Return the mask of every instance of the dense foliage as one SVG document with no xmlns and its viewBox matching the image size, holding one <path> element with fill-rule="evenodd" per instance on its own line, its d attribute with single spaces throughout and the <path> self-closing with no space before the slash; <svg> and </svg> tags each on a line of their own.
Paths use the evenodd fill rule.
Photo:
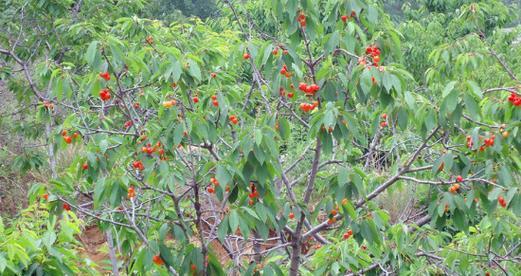
<svg viewBox="0 0 521 276">
<path fill-rule="evenodd" d="M 401 274 L 520 274 L 521 28 L 504 29 L 519 21 L 518 7 L 500 1 L 417 1 L 403 5 L 399 22 L 384 12 L 383 3 L 361 0 L 220 1 L 217 6 L 200 6 L 201 15 L 193 10 L 199 1 L 174 1 L 173 7 L 163 8 L 162 0 L 150 3 L 135 0 L 108 2 L 98 0 L 56 1 L 0 0 L 0 23 L 6 31 L 0 34 L 0 74 L 19 106 L 30 107 L 23 120 L 9 122 L 28 125 L 35 131 L 24 138 L 45 142 L 40 152 L 21 156 L 14 164 L 21 171 L 48 169 L 50 176 L 48 180 L 34 183 L 29 191 L 29 209 L 0 228 L 0 274 L 31 274 L 36 273 L 97 274 L 93 264 L 73 254 L 81 245 L 74 239 L 88 220 L 108 236 L 113 274 L 229 275 Z M 211 13 L 220 16 L 204 19 L 163 12 L 178 9 L 177 2 L 190 3 L 191 13 L 205 17 Z"/>
</svg>

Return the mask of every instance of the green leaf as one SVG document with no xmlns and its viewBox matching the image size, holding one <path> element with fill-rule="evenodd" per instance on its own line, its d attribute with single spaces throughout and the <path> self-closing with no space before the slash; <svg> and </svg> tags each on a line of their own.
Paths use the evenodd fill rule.
<svg viewBox="0 0 521 276">
<path fill-rule="evenodd" d="M 278 120 L 278 124 L 279 128 L 278 130 L 281 137 L 281 138 L 285 140 L 289 138 L 291 133 L 291 127 L 288 120 L 285 118 L 281 118 Z"/>
<path fill-rule="evenodd" d="M 232 176 L 231 176 L 229 171 L 223 165 L 219 164 L 220 165 L 217 165 L 216 173 L 216 177 L 219 182 L 221 185 L 225 185 L 231 182 Z"/>
<path fill-rule="evenodd" d="M 190 75 L 196 79 L 196 80 L 200 81 L 201 79 L 201 70 L 198 64 L 194 60 L 190 59 L 188 61 L 189 67 L 189 71 Z"/>
<path fill-rule="evenodd" d="M 239 225 L 240 216 L 239 215 L 237 211 L 238 210 L 232 210 L 230 213 L 229 220 L 230 230 L 234 233 L 237 229 Z"/>
<path fill-rule="evenodd" d="M 259 146 L 261 144 L 263 137 L 262 131 L 260 129 L 256 129 L 254 132 L 254 136 L 256 145 Z"/>
<path fill-rule="evenodd" d="M 338 47 L 340 40 L 340 35 L 338 31 L 335 31 L 334 33 L 330 35 L 328 40 L 325 46 L 325 50 L 328 52 L 331 52 Z"/>
<path fill-rule="evenodd" d="M 217 235 L 220 241 L 223 242 L 224 242 L 228 230 L 229 220 L 227 215 L 221 222 L 219 226 L 217 231 Z"/>
<path fill-rule="evenodd" d="M 98 41 L 92 41 L 89 45 L 85 54 L 85 58 L 87 62 L 90 66 L 93 66 L 94 62 L 95 62 L 97 53 L 98 53 L 97 50 Z"/>
<path fill-rule="evenodd" d="M 448 83 L 445 87 L 442 93 L 442 97 L 444 98 L 447 97 L 448 94 L 453 91 L 454 88 L 456 83 L 457 83 L 456 81 L 452 81 Z"/>
<path fill-rule="evenodd" d="M 474 98 L 467 94 L 466 93 L 464 97 L 465 105 L 466 107 L 469 112 L 470 117 L 475 120 L 478 120 L 480 115 L 480 109 L 477 103 L 474 99 Z"/>
<path fill-rule="evenodd" d="M 399 125 L 401 129 L 405 130 L 407 128 L 408 120 L 408 115 L 407 111 L 404 108 L 400 108 L 398 112 L 398 125 Z"/>
<path fill-rule="evenodd" d="M 445 110 L 444 114 L 448 114 L 453 112 L 455 110 L 458 103 L 458 94 L 460 94 L 456 91 L 452 91 L 445 97 L 443 101 L 441 110 Z"/>
</svg>

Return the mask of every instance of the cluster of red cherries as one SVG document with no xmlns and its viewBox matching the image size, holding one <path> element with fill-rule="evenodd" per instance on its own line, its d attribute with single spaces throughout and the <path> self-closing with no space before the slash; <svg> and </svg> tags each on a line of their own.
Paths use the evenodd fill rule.
<svg viewBox="0 0 521 276">
<path fill-rule="evenodd" d="M 496 137 L 493 133 L 489 138 L 484 139 L 484 144 L 480 146 L 479 151 L 484 151 L 487 147 L 491 147 L 494 146 Z M 467 143 L 467 147 L 471 149 L 474 144 L 473 145 L 473 140 L 471 136 L 470 135 L 466 137 Z M 481 136 L 480 139 L 482 138 Z"/>
<path fill-rule="evenodd" d="M 255 204 L 255 200 L 258 199 L 259 195 L 259 194 L 254 183 L 252 182 L 250 182 L 250 186 L 251 192 L 248 196 L 250 198 L 249 203 L 250 207 L 251 206 Z"/>
<path fill-rule="evenodd" d="M 212 194 L 213 193 L 215 192 L 215 188 L 216 188 L 220 185 L 218 180 L 216 178 L 212 177 L 210 180 L 211 184 L 215 185 L 213 186 L 215 187 L 209 186 L 207 189 L 208 193 Z"/>
<path fill-rule="evenodd" d="M 508 101 L 512 103 L 513 105 L 518 107 L 521 106 L 521 96 L 517 96 L 519 95 L 517 94 L 513 92 L 512 92 L 510 96 L 508 97 Z"/>
</svg>

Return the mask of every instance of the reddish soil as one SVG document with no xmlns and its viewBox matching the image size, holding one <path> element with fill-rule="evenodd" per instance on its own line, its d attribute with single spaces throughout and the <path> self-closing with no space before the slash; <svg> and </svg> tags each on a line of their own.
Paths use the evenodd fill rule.
<svg viewBox="0 0 521 276">
<path fill-rule="evenodd" d="M 80 250 L 80 254 L 96 263 L 100 272 L 105 273 L 110 272 L 110 266 L 109 255 L 107 251 L 108 249 L 106 242 L 106 238 L 103 232 L 96 226 L 89 226 L 77 237 L 84 246 Z"/>
</svg>

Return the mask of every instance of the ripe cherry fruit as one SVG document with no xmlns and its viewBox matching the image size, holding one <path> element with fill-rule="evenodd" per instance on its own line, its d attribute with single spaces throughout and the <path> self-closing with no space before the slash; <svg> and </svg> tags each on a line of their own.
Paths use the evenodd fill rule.
<svg viewBox="0 0 521 276">
<path fill-rule="evenodd" d="M 133 168 L 141 171 L 145 169 L 144 165 L 143 164 L 140 160 L 137 160 L 132 163 Z"/>
<path fill-rule="evenodd" d="M 293 212 L 290 212 L 288 217 L 290 218 L 288 219 L 294 219 L 295 216 Z"/>
<path fill-rule="evenodd" d="M 105 102 L 106 101 L 110 100 L 111 98 L 110 90 L 107 88 L 102 89 L 99 93 L 99 96 L 101 100 Z"/>
<path fill-rule="evenodd" d="M 107 81 L 111 80 L 110 79 L 110 75 L 109 72 L 101 72 L 99 75 L 99 76 Z"/>
<path fill-rule="evenodd" d="M 192 98 L 192 99 L 194 103 L 198 103 L 199 102 L 199 98 L 196 96 Z"/>
<path fill-rule="evenodd" d="M 211 78 L 216 78 L 217 74 L 214 72 L 213 72 L 210 74 Z"/>
<path fill-rule="evenodd" d="M 72 142 L 72 138 L 69 136 L 64 136 L 63 138 L 66 144 L 71 144 Z"/>
<path fill-rule="evenodd" d="M 463 177 L 460 175 L 458 175 L 456 179 L 456 182 L 460 183 L 463 182 Z"/>
<path fill-rule="evenodd" d="M 160 265 L 164 265 L 164 261 L 163 260 L 159 255 L 155 255 L 154 257 L 153 255 L 153 262 L 157 265 L 162 266 Z"/>
<path fill-rule="evenodd" d="M 71 210 L 71 206 L 67 203 L 63 203 L 62 207 L 63 207 L 64 210 L 69 211 Z"/>
<path fill-rule="evenodd" d="M 83 171 L 84 170 L 88 170 L 89 166 L 88 163 L 85 162 L 82 166 Z"/>
<path fill-rule="evenodd" d="M 348 16 L 347 15 L 343 15 L 342 14 L 341 19 L 345 24 L 347 22 L 348 18 Z"/>
<path fill-rule="evenodd" d="M 352 231 L 351 229 L 349 230 L 345 233 L 343 234 L 343 238 L 347 240 L 348 239 L 352 236 Z"/>
<path fill-rule="evenodd" d="M 134 187 L 130 186 L 128 189 L 127 196 L 130 200 L 134 199 L 136 196 L 136 195 Z"/>
<path fill-rule="evenodd" d="M 247 60 L 251 57 L 249 53 L 248 54 L 247 52 L 243 54 L 243 59 L 246 60 Z"/>
<path fill-rule="evenodd" d="M 46 193 L 47 194 L 43 194 L 42 197 L 45 201 L 48 201 L 49 197 L 50 196 Z"/>
<path fill-rule="evenodd" d="M 507 204 L 506 201 L 503 196 L 499 196 L 498 199 L 498 203 L 504 208 L 506 208 Z"/>
<path fill-rule="evenodd" d="M 452 185 L 449 189 L 449 192 L 453 193 L 457 193 L 460 187 L 460 185 L 456 183 L 457 184 Z"/>
<path fill-rule="evenodd" d="M 235 115 L 231 115 L 230 114 L 229 119 L 232 124 L 236 125 L 238 124 L 238 120 L 236 116 Z"/>
<path fill-rule="evenodd" d="M 305 26 L 306 28 L 306 17 L 304 13 L 302 12 L 300 12 L 297 18 L 297 20 L 300 24 L 300 26 L 304 28 Z"/>
</svg>

